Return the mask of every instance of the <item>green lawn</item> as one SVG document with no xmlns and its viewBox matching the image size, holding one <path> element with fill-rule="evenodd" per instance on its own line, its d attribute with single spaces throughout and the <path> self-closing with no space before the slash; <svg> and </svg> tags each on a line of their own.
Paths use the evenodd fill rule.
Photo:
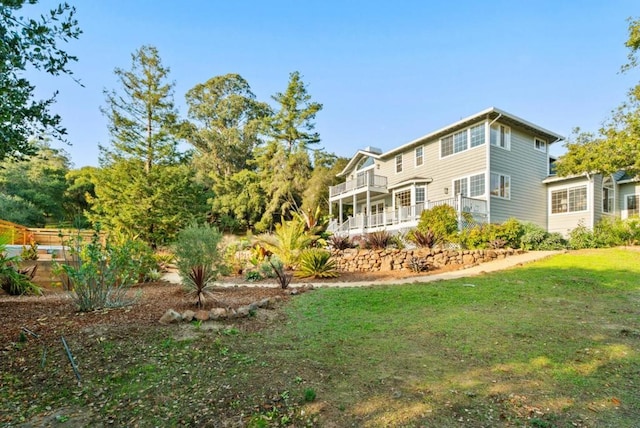
<svg viewBox="0 0 640 428">
<path fill-rule="evenodd" d="M 163 328 L 133 338 L 120 335 L 82 348 L 82 357 L 101 367 L 102 375 L 85 381 L 82 392 L 70 392 L 52 381 L 52 388 L 60 388 L 73 409 L 91 409 L 90 422 L 112 419 L 116 425 L 211 425 L 236 422 L 251 426 L 480 427 L 638 427 L 640 423 L 640 251 L 612 249 L 568 253 L 512 270 L 472 278 L 435 283 L 350 289 L 320 289 L 297 296 L 261 329 L 254 331 L 250 322 L 219 333 L 201 332 L 194 326 L 199 338 L 188 341 L 170 340 L 171 329 Z M 0 390 L 0 413 L 10 408 L 5 400 L 15 396 L 7 376 Z M 40 401 L 38 407 L 63 405 L 63 401 L 51 393 L 50 402 Z"/>
</svg>

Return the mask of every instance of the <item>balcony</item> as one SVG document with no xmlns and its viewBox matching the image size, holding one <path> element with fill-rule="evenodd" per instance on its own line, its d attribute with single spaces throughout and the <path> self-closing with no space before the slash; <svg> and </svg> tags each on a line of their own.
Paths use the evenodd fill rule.
<svg viewBox="0 0 640 428">
<path fill-rule="evenodd" d="M 353 192 L 351 191 L 366 190 L 377 191 L 383 193 L 387 193 L 387 177 L 376 175 L 371 172 L 364 172 L 366 173 L 361 173 L 354 179 L 330 187 L 330 199 L 339 196 Z"/>
</svg>

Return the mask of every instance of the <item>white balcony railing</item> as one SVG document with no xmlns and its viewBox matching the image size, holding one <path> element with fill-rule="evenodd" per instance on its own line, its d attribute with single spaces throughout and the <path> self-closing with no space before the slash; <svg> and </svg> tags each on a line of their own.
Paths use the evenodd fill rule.
<svg viewBox="0 0 640 428">
<path fill-rule="evenodd" d="M 330 197 L 336 196 L 350 191 L 356 189 L 370 188 L 385 189 L 386 191 L 387 183 L 387 177 L 376 175 L 371 172 L 360 173 L 355 179 L 349 180 L 334 186 L 330 186 Z"/>
</svg>

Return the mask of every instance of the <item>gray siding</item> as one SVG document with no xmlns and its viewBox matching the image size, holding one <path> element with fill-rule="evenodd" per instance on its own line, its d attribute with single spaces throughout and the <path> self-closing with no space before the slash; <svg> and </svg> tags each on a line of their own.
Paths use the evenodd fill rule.
<svg viewBox="0 0 640 428">
<path fill-rule="evenodd" d="M 593 184 L 587 177 L 576 177 L 576 178 L 565 180 L 555 183 L 548 184 L 547 195 L 549 207 L 548 212 L 549 217 L 548 232 L 558 232 L 567 237 L 569 231 L 582 224 L 590 228 L 593 228 L 592 217 L 592 212 L 594 204 L 593 193 Z M 551 214 L 551 195 L 552 191 L 581 185 L 587 185 L 587 211 L 571 213 L 565 213 Z"/>
<path fill-rule="evenodd" d="M 593 191 L 591 200 L 587 203 L 592 203 L 592 207 L 589 208 L 593 210 L 593 225 L 597 224 L 603 216 L 608 215 L 603 213 L 602 208 L 603 203 L 602 199 L 603 195 L 602 189 L 603 179 L 602 175 L 598 174 L 593 177 Z"/>
<path fill-rule="evenodd" d="M 510 151 L 494 146 L 490 146 L 490 171 L 510 176 L 511 184 L 511 196 L 509 200 L 497 197 L 491 197 L 490 206 L 490 222 L 495 223 L 500 223 L 511 217 L 524 221 L 529 221 L 547 228 L 547 207 L 546 186 L 541 182 L 548 176 L 548 155 L 534 148 L 533 135 L 512 127 Z"/>
<path fill-rule="evenodd" d="M 381 160 L 380 168 L 375 170 L 375 174 L 386 176 L 390 187 L 407 180 L 417 177 L 432 178 L 433 182 L 427 185 L 427 199 L 431 201 L 453 197 L 452 181 L 458 178 L 483 172 L 487 169 L 486 154 L 488 142 L 483 145 L 440 159 L 440 138 L 422 143 L 424 160 L 423 166 L 415 167 L 415 146 L 403 152 L 403 170 L 400 174 L 395 172 L 395 155 Z M 443 193 L 445 188 L 449 190 L 448 194 Z"/>
</svg>

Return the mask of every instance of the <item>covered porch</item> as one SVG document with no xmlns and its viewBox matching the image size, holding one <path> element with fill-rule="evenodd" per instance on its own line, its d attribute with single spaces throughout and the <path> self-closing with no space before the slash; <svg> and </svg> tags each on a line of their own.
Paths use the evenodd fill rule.
<svg viewBox="0 0 640 428">
<path fill-rule="evenodd" d="M 471 198 L 461 195 L 455 197 L 439 200 L 422 202 L 407 206 L 388 207 L 380 210 L 368 210 L 357 212 L 357 200 L 353 206 L 356 214 L 347 216 L 344 220 L 340 221 L 343 217 L 333 218 L 327 229 L 334 234 L 344 236 L 354 236 L 372 232 L 385 230 L 391 232 L 406 230 L 416 227 L 423 211 L 441 205 L 448 205 L 454 208 L 458 214 L 459 229 L 464 229 L 470 223 L 486 223 L 488 218 L 487 204 L 485 200 Z M 374 207 L 369 202 L 366 206 Z"/>
</svg>

